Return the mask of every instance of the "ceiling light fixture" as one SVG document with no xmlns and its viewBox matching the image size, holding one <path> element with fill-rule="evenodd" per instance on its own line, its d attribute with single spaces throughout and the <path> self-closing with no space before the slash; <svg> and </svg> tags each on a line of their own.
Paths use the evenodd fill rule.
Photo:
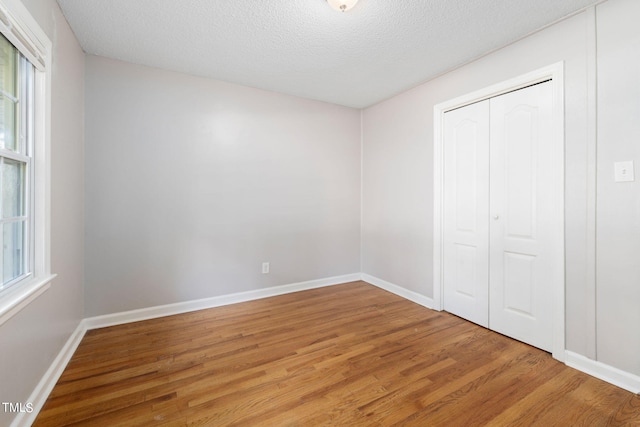
<svg viewBox="0 0 640 427">
<path fill-rule="evenodd" d="M 327 1 L 331 7 L 338 11 L 344 12 L 349 10 L 354 7 L 358 0 L 327 0 Z"/>
</svg>

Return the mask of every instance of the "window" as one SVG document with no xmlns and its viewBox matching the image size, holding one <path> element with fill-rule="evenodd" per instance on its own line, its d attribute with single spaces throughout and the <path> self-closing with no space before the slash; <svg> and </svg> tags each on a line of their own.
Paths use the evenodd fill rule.
<svg viewBox="0 0 640 427">
<path fill-rule="evenodd" d="M 49 288 L 51 280 L 55 277 L 50 271 L 50 160 L 49 149 L 51 86 L 51 42 L 21 2 L 0 2 L 0 325 L 14 315 Z"/>
<path fill-rule="evenodd" d="M 34 67 L 4 36 L 0 36 L 0 192 L 2 201 L 0 205 L 0 231 L 2 236 L 0 248 L 0 292 L 30 276 L 33 263 L 31 259 L 33 219 L 32 211 L 33 203 L 32 191 L 33 119 L 33 87 Z"/>
</svg>

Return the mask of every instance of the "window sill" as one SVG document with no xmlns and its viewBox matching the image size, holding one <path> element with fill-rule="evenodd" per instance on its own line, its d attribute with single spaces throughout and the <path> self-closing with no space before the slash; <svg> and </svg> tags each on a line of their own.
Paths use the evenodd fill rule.
<svg viewBox="0 0 640 427">
<path fill-rule="evenodd" d="M 37 278 L 26 281 L 26 283 L 16 284 L 15 289 L 11 289 L 4 295 L 0 296 L 0 326 L 19 312 L 51 287 L 51 281 L 56 277 L 55 273 L 44 277 Z"/>
</svg>

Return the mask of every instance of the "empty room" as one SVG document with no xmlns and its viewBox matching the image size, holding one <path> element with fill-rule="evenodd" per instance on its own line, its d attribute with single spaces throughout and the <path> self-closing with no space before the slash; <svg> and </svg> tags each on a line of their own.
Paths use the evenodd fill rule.
<svg viewBox="0 0 640 427">
<path fill-rule="evenodd" d="M 640 157 L 640 3 L 636 0 L 289 0 L 0 0 L 0 217 L 2 236 L 0 255 L 0 426 L 394 426 L 640 426 L 640 187 L 634 176 Z"/>
</svg>

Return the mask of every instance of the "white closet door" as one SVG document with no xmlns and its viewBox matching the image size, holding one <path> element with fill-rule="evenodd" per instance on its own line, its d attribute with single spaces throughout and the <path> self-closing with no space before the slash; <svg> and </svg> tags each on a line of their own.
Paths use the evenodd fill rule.
<svg viewBox="0 0 640 427">
<path fill-rule="evenodd" d="M 552 350 L 552 286 L 553 220 L 551 190 L 555 184 L 552 180 L 551 166 L 552 120 L 552 101 L 551 82 L 546 82 L 490 99 L 491 134 L 490 153 L 490 199 L 489 284 L 489 323 L 491 329 L 548 351 Z"/>
<path fill-rule="evenodd" d="M 445 113 L 444 124 L 445 142 L 444 157 L 444 310 L 486 327 L 488 326 L 488 277 L 489 269 L 488 234 L 489 192 L 489 101 L 487 100 Z"/>
</svg>

